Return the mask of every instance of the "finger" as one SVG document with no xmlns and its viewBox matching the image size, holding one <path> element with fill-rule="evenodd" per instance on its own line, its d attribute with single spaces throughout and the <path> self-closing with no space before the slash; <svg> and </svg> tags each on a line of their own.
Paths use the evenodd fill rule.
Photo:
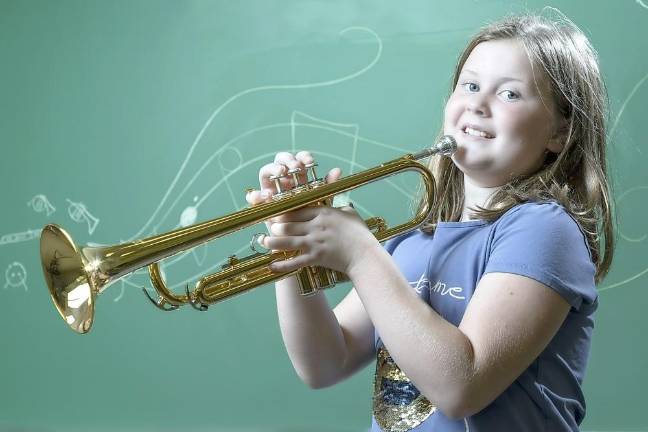
<svg viewBox="0 0 648 432">
<path fill-rule="evenodd" d="M 275 163 L 284 165 L 286 167 L 285 174 L 290 170 L 297 168 L 303 168 L 303 164 L 295 158 L 294 154 L 287 152 L 279 152 L 275 157 Z M 289 182 L 289 185 L 292 186 L 292 182 Z M 290 177 L 285 180 L 291 180 Z M 283 184 L 283 178 L 282 181 Z"/>
<path fill-rule="evenodd" d="M 259 183 L 262 190 L 275 191 L 275 184 L 273 180 L 269 180 L 271 176 L 276 176 L 283 175 L 287 170 L 286 166 L 282 164 L 274 163 L 275 162 L 264 165 L 259 172 Z"/>
<path fill-rule="evenodd" d="M 288 166 L 292 163 L 296 162 L 295 156 L 292 153 L 288 152 L 278 152 L 275 156 L 274 161 L 275 163 L 282 164 Z"/>
<path fill-rule="evenodd" d="M 309 221 L 313 219 L 322 212 L 327 210 L 327 207 L 323 206 L 308 206 L 303 208 L 285 213 L 274 218 L 272 221 L 280 223 L 283 222 L 304 222 Z"/>
<path fill-rule="evenodd" d="M 252 189 L 254 190 L 249 190 L 246 194 L 246 201 L 251 205 L 255 205 L 260 204 L 267 201 L 267 200 L 272 195 L 267 191 L 262 191 Z"/>
<path fill-rule="evenodd" d="M 286 172 L 297 169 L 299 170 L 298 175 L 298 185 L 305 184 L 308 180 L 307 178 L 305 164 L 308 163 L 303 160 L 304 158 L 308 159 L 309 156 L 312 161 L 312 157 L 309 152 L 300 152 L 296 155 L 286 152 L 280 152 L 275 157 L 275 163 L 279 163 L 284 164 L 287 168 Z M 296 186 L 292 175 L 290 175 L 287 180 L 287 187 L 291 189 Z"/>
<path fill-rule="evenodd" d="M 340 168 L 334 168 L 330 170 L 325 179 L 326 183 L 331 183 L 338 180 L 341 176 L 342 173 Z"/>
<path fill-rule="evenodd" d="M 311 265 L 312 259 L 309 255 L 305 254 L 301 254 L 291 259 L 280 261 L 276 261 L 270 264 L 270 270 L 276 273 L 288 272 L 296 270 L 302 268 L 306 266 Z"/>
<path fill-rule="evenodd" d="M 266 248 L 272 250 L 293 251 L 300 250 L 300 247 L 303 246 L 303 240 L 298 236 L 264 236 L 262 245 Z"/>
<path fill-rule="evenodd" d="M 278 222 L 272 224 L 270 233 L 274 236 L 304 236 L 308 234 L 310 227 L 307 222 L 294 222 L 286 223 Z"/>
<path fill-rule="evenodd" d="M 309 181 L 308 174 L 308 170 L 305 166 L 315 163 L 315 159 L 309 151 L 300 151 L 295 155 L 296 159 L 303 165 L 302 171 L 299 176 L 300 184 L 305 183 Z"/>
<path fill-rule="evenodd" d="M 299 213 L 295 215 L 293 214 L 296 211 L 285 213 L 274 217 L 268 220 L 273 224 L 277 223 L 300 222 L 311 220 L 303 215 Z"/>
<path fill-rule="evenodd" d="M 345 213 L 357 215 L 358 214 L 353 205 L 354 204 L 350 202 L 347 206 L 339 207 L 337 208 Z"/>
<path fill-rule="evenodd" d="M 309 151 L 299 151 L 295 156 L 296 159 L 305 165 L 309 164 L 314 162 L 314 159 L 312 155 Z"/>
</svg>

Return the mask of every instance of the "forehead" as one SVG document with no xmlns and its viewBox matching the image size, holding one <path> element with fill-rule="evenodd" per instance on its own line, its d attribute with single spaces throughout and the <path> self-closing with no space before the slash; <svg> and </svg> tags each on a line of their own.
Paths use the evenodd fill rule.
<svg viewBox="0 0 648 432">
<path fill-rule="evenodd" d="M 470 71 L 485 79 L 498 79 L 502 77 L 508 77 L 517 79 L 526 83 L 534 83 L 534 70 L 528 55 L 521 42 L 514 39 L 503 39 L 479 43 L 471 52 L 462 68 L 462 72 Z"/>
</svg>

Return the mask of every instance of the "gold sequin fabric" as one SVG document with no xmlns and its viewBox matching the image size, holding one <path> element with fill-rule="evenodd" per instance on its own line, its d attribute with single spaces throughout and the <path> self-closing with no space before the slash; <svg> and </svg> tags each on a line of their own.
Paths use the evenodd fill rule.
<svg viewBox="0 0 648 432">
<path fill-rule="evenodd" d="M 376 422 L 384 431 L 393 432 L 406 432 L 417 426 L 435 412 L 436 407 L 424 397 L 393 360 L 385 348 L 381 346 L 377 353 L 377 361 L 374 381 L 373 412 Z"/>
</svg>

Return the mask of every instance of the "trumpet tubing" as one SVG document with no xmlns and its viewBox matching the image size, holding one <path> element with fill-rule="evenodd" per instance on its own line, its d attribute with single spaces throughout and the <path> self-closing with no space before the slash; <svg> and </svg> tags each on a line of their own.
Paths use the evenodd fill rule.
<svg viewBox="0 0 648 432">
<path fill-rule="evenodd" d="M 221 271 L 204 277 L 197 283 L 193 292 L 197 300 L 203 304 L 213 304 L 256 287 L 297 274 L 301 294 L 307 296 L 315 293 L 319 290 L 327 288 L 341 282 L 348 281 L 348 277 L 340 272 L 312 266 L 290 272 L 276 273 L 271 271 L 269 266 L 273 261 L 291 259 L 299 254 L 295 251 L 281 251 L 262 254 L 257 254 L 241 258 L 231 255 Z M 387 227 L 383 218 L 373 217 L 365 221 L 368 228 L 376 234 L 384 231 Z M 149 268 L 157 265 L 153 264 Z"/>
<path fill-rule="evenodd" d="M 268 266 L 273 261 L 293 258 L 298 252 L 274 252 L 258 253 L 240 258 L 232 255 L 220 271 L 201 278 L 191 292 L 188 287 L 184 294 L 173 293 L 166 285 L 158 264 L 163 259 L 217 238 L 288 212 L 312 205 L 331 205 L 334 196 L 389 176 L 406 171 L 416 171 L 421 175 L 429 201 L 410 221 L 390 228 L 378 216 L 365 221 L 380 242 L 418 227 L 428 218 L 434 190 L 434 180 L 428 169 L 418 161 L 435 154 L 451 155 L 457 147 L 453 137 L 445 136 L 433 147 L 414 154 L 408 154 L 375 167 L 344 177 L 333 183 L 327 184 L 317 177 L 312 166 L 313 180 L 300 185 L 296 171 L 289 172 L 295 182 L 295 189 L 281 191 L 279 178 L 275 178 L 278 189 L 273 201 L 254 206 L 214 219 L 137 241 L 106 247 L 77 246 L 66 231 L 54 224 L 46 225 L 41 234 L 41 260 L 44 276 L 52 299 L 59 313 L 71 329 L 79 333 L 87 333 L 93 325 L 95 298 L 114 281 L 141 268 L 148 266 L 152 284 L 159 295 L 156 300 L 148 296 L 156 306 L 165 310 L 172 310 L 188 303 L 197 309 L 204 310 L 209 305 L 262 285 L 293 275 L 297 277 L 303 295 L 309 295 L 345 280 L 346 276 L 333 270 L 316 267 L 307 267 L 288 273 L 273 273 Z"/>
</svg>

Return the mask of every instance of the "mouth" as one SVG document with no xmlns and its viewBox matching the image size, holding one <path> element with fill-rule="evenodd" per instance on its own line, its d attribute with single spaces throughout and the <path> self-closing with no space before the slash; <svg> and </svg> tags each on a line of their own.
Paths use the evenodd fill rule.
<svg viewBox="0 0 648 432">
<path fill-rule="evenodd" d="M 495 137 L 492 133 L 485 131 L 474 125 L 464 125 L 460 130 L 464 133 L 463 134 L 481 138 L 489 139 L 493 139 Z"/>
</svg>

